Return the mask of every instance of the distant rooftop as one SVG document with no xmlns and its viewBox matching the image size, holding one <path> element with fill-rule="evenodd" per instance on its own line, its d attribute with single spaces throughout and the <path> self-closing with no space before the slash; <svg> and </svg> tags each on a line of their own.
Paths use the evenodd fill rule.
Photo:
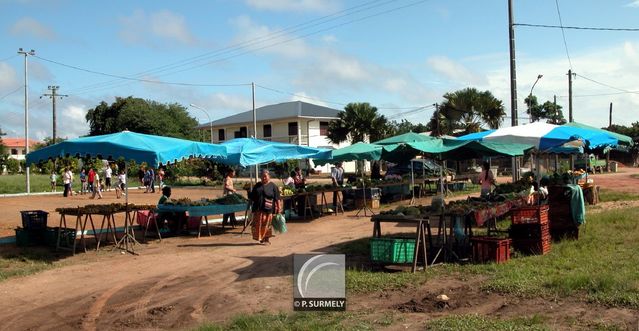
<svg viewBox="0 0 639 331">
<path fill-rule="evenodd" d="M 256 118 L 257 122 L 290 118 L 311 118 L 336 119 L 338 114 L 341 110 L 331 108 L 317 105 L 300 101 L 288 102 L 264 106 L 256 109 Z M 225 126 L 229 125 L 251 123 L 253 120 L 253 111 L 249 110 L 238 114 L 216 120 L 212 122 L 212 126 Z M 205 128 L 209 127 L 209 123 L 197 126 L 200 128 Z"/>
<path fill-rule="evenodd" d="M 16 148 L 25 147 L 25 142 L 24 138 L 13 138 L 1 137 L 2 139 L 2 143 L 8 148 Z M 29 146 L 31 147 L 41 142 L 31 139 L 29 139 Z"/>
</svg>

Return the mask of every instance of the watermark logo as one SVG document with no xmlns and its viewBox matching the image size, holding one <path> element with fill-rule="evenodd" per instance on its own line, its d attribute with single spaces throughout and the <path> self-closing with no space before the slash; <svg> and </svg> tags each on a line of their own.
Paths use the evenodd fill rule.
<svg viewBox="0 0 639 331">
<path fill-rule="evenodd" d="M 324 311 L 344 311 L 346 306 L 345 291 L 345 255 L 341 254 L 322 254 L 318 255 L 304 254 L 294 254 L 294 310 L 299 311 L 323 310 Z"/>
</svg>

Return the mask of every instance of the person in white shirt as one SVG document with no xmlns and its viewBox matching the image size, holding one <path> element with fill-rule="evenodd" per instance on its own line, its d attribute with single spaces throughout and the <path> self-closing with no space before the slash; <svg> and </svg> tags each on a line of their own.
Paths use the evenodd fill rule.
<svg viewBox="0 0 639 331">
<path fill-rule="evenodd" d="M 123 171 L 117 176 L 118 180 L 117 184 L 115 188 L 116 192 L 116 198 L 120 199 L 119 198 L 124 194 L 126 182 L 126 177 L 124 172 Z"/>
<path fill-rule="evenodd" d="M 51 174 L 50 177 L 51 191 L 54 192 L 56 192 L 56 186 L 57 174 L 53 170 Z"/>
<path fill-rule="evenodd" d="M 339 187 L 343 186 L 343 180 L 344 170 L 342 166 L 342 162 L 337 162 L 333 168 L 331 170 L 331 176 L 332 182 L 334 187 Z M 337 210 L 337 195 L 340 193 L 336 191 L 337 192 L 333 192 L 333 204 L 334 210 Z"/>
<path fill-rule="evenodd" d="M 105 181 L 106 191 L 110 191 L 111 187 L 112 170 L 110 165 L 108 165 L 105 170 Z"/>
<path fill-rule="evenodd" d="M 73 178 L 73 174 L 69 167 L 66 167 L 63 176 L 64 191 L 63 196 L 66 197 L 71 196 L 73 195 L 72 186 L 71 188 Z"/>
</svg>

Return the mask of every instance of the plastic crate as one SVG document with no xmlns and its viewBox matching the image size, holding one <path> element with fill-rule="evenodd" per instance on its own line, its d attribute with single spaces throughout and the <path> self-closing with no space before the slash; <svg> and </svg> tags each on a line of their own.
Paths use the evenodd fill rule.
<svg viewBox="0 0 639 331">
<path fill-rule="evenodd" d="M 515 209 L 511 210 L 512 224 L 528 224 L 532 223 L 547 224 L 549 219 L 548 217 L 549 209 L 548 205 L 543 205 L 539 206 L 530 206 L 522 207 Z"/>
<path fill-rule="evenodd" d="M 517 239 L 513 240 L 513 245 L 514 249 L 520 252 L 525 254 L 540 255 L 545 255 L 551 251 L 551 242 L 550 238 L 541 240 L 527 239 Z"/>
<path fill-rule="evenodd" d="M 61 247 L 72 247 L 76 237 L 76 233 L 75 229 L 71 228 L 64 228 L 60 231 L 58 226 L 53 228 L 47 228 L 45 232 L 44 238 L 44 242 L 47 246 L 55 248 L 58 243 L 58 235 L 60 232 L 60 243 L 59 241 Z"/>
<path fill-rule="evenodd" d="M 27 230 L 45 230 L 47 226 L 47 218 L 49 213 L 45 211 L 39 210 L 34 210 L 30 211 L 21 211 L 23 228 Z"/>
<path fill-rule="evenodd" d="M 473 261 L 481 263 L 493 262 L 498 263 L 506 263 L 510 258 L 510 248 L 512 240 L 507 238 L 481 237 L 475 237 L 470 239 L 472 245 L 473 257 Z"/>
<path fill-rule="evenodd" d="M 533 239 L 537 240 L 550 238 L 550 231 L 548 223 L 544 224 L 537 224 L 534 223 L 530 224 L 512 224 L 509 230 L 509 237 L 513 239 Z"/>
<path fill-rule="evenodd" d="M 19 227 L 15 229 L 16 239 L 16 245 L 19 247 L 31 246 L 45 244 L 45 235 L 43 231 L 28 230 L 23 228 Z"/>
<path fill-rule="evenodd" d="M 412 263 L 414 259 L 415 239 L 395 238 L 370 238 L 370 251 L 371 261 L 381 263 L 390 263 L 395 264 L 408 263 Z"/>
</svg>

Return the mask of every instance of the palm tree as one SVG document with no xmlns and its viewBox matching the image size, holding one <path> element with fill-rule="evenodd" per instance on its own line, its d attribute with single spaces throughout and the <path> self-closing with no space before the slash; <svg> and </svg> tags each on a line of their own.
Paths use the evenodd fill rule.
<svg viewBox="0 0 639 331">
<path fill-rule="evenodd" d="M 368 135 L 369 141 L 376 141 L 384 138 L 388 130 L 388 121 L 385 116 L 378 114 L 377 108 L 372 106 L 368 103 L 350 103 L 344 107 L 344 111 L 338 112 L 338 120 L 333 121 L 329 124 L 327 137 L 330 142 L 334 144 L 338 144 L 348 140 L 352 143 L 363 142 Z"/>
<path fill-rule="evenodd" d="M 505 114 L 504 106 L 502 101 L 497 99 L 488 91 L 481 92 L 474 88 L 467 88 L 447 93 L 443 96 L 445 100 L 439 108 L 439 126 L 442 134 L 453 134 L 456 129 L 462 129 L 466 133 L 479 132 L 483 123 L 492 129 L 498 128 Z M 429 125 L 432 130 L 434 128 L 435 120 L 435 113 Z"/>
</svg>

